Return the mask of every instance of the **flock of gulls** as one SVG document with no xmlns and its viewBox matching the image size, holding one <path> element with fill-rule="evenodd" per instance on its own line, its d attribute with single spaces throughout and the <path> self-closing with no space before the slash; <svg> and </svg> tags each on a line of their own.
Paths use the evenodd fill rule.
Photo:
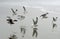
<svg viewBox="0 0 60 39">
<path fill-rule="evenodd" d="M 17 19 L 14 19 L 14 20 L 9 16 L 7 16 L 7 20 L 6 18 L 7 23 L 11 25 L 15 24 L 16 21 L 17 23 L 19 19 L 20 21 L 21 19 L 21 21 L 25 19 L 26 17 L 22 15 L 18 15 L 17 14 L 16 11 L 17 13 L 18 9 L 14 10 L 15 9 L 11 8 L 12 14 L 13 12 L 12 16 L 17 15 L 17 17 L 18 17 L 18 20 Z M 38 28 L 38 24 L 37 24 L 39 19 L 38 18 L 37 16 L 36 18 L 35 16 L 36 20 L 32 19 L 33 25 L 33 30 L 32 37 L 34 37 L 34 35 L 37 39 L 38 34 L 37 30 L 38 30 L 37 26 Z M 53 22 L 52 29 L 53 29 L 58 26 L 57 25 L 55 22 L 57 21 L 58 17 L 53 17 L 52 24 Z M 24 36 L 26 32 L 26 30 L 24 26 L 21 26 L 20 30 L 23 35 L 22 37 L 24 37 Z M 43 18 L 41 19 L 47 19 L 49 17 L 47 15 L 50 13 L 46 12 L 46 13 L 39 16 Z M 10 39 L 17 39 L 17 37 L 14 33 L 13 35 L 8 38 Z M 27 11 L 25 6 L 22 7 L 24 11 L 23 14 L 26 14 Z"/>
</svg>

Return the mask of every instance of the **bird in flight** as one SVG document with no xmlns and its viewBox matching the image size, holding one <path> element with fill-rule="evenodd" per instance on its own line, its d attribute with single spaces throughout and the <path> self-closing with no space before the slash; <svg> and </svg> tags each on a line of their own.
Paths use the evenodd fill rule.
<svg viewBox="0 0 60 39">
<path fill-rule="evenodd" d="M 33 19 L 33 23 L 35 26 L 38 22 L 38 17 L 36 17 L 36 22 L 33 18 L 32 21 Z"/>
<path fill-rule="evenodd" d="M 42 14 L 40 17 L 44 18 L 48 18 L 47 15 L 49 13 L 44 13 L 46 14 Z"/>
<path fill-rule="evenodd" d="M 24 12 L 23 11 L 24 14 L 27 13 L 25 6 L 23 6 Z"/>
<path fill-rule="evenodd" d="M 59 17 L 54 18 L 53 16 L 53 21 L 57 21 L 57 18 Z"/>
<path fill-rule="evenodd" d="M 13 23 L 18 21 L 16 20 L 14 20 L 10 18 L 12 17 L 7 17 L 8 19 L 7 20 L 9 24 L 15 24 Z"/>
<path fill-rule="evenodd" d="M 25 6 L 24 5 L 23 8 L 25 12 L 26 10 Z"/>
<path fill-rule="evenodd" d="M 16 11 L 18 11 L 16 8 L 15 12 L 12 7 L 11 9 L 13 13 L 13 15 L 17 15 Z"/>
<path fill-rule="evenodd" d="M 10 39 L 17 39 L 17 37 L 14 33 L 13 35 L 8 38 Z"/>
<path fill-rule="evenodd" d="M 21 15 L 18 15 L 18 19 L 22 20 L 25 19 L 25 16 Z"/>
</svg>

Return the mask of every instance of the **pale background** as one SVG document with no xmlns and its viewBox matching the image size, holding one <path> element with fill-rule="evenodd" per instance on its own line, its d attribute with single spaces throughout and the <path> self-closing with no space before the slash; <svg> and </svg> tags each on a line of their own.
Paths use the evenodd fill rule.
<svg viewBox="0 0 60 39">
<path fill-rule="evenodd" d="M 60 0 L 0 0 L 0 39 L 8 39 L 8 37 L 12 34 L 14 33 L 12 32 L 16 32 L 16 34 L 18 38 L 18 39 L 22 39 L 20 31 L 20 29 L 19 29 L 22 24 L 24 26 L 25 25 L 27 30 L 24 38 L 23 39 L 55 39 L 60 39 Z M 18 20 L 18 22 L 17 22 L 13 25 L 11 26 L 7 23 L 6 18 L 7 20 L 7 16 L 11 16 L 13 19 L 17 19 L 17 16 L 12 16 L 12 12 L 11 12 L 10 8 L 17 9 L 18 9 L 18 12 L 16 13 L 21 14 L 23 13 L 23 10 L 22 6 L 26 6 L 26 9 L 28 13 L 25 15 L 27 17 L 22 21 Z M 38 37 L 37 38 L 33 38 L 32 35 L 32 28 L 31 27 L 33 22 L 32 21 L 33 18 L 34 20 L 37 15 L 39 19 L 38 26 Z M 57 15 L 58 18 L 56 24 L 57 24 L 57 28 L 53 31 L 55 32 L 52 32 L 52 17 L 56 17 Z M 47 13 L 45 12 L 49 12 L 48 18 L 46 19 L 41 19 L 39 16 L 44 13 Z M 25 14 L 23 14 L 23 15 L 24 15 Z"/>
</svg>

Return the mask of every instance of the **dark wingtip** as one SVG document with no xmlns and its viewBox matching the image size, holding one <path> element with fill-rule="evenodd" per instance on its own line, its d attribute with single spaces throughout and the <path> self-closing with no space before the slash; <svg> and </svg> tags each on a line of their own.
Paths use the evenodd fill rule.
<svg viewBox="0 0 60 39">
<path fill-rule="evenodd" d="M 16 21 L 17 23 L 17 20 L 13 20 Z"/>
</svg>

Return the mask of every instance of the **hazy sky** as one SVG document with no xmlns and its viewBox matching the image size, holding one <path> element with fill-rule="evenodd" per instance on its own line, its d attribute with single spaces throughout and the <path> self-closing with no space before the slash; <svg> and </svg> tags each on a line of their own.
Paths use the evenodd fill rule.
<svg viewBox="0 0 60 39">
<path fill-rule="evenodd" d="M 20 3 L 21 4 L 22 3 L 27 5 L 31 4 L 29 5 L 37 5 L 35 6 L 40 5 L 59 5 L 60 7 L 60 0 L 0 0 L 0 5 L 2 3 L 6 4 L 5 3 L 9 4 L 7 3 L 12 3 L 16 4 Z"/>
<path fill-rule="evenodd" d="M 60 0 L 0 0 L 0 2 L 9 1 L 16 1 L 14 2 L 19 1 L 17 2 L 22 1 L 60 1 Z"/>
</svg>

